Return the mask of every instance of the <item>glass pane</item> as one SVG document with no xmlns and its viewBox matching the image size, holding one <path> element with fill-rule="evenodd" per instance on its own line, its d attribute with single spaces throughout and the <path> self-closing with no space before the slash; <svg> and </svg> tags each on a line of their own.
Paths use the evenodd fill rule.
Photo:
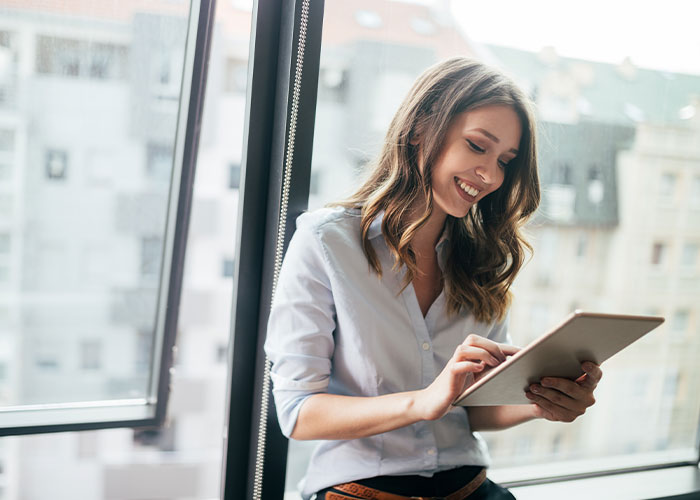
<svg viewBox="0 0 700 500">
<path fill-rule="evenodd" d="M 7 312 L 0 319 L 0 359 L 7 375 L 0 380 L 0 426 L 10 426 L 8 410 L 65 408 L 99 404 L 123 407 L 126 403 L 151 407 L 155 397 L 157 361 L 154 355 L 160 351 L 163 314 L 158 298 L 167 294 L 169 258 L 164 246 L 172 239 L 173 224 L 166 225 L 171 202 L 170 185 L 181 173 L 173 164 L 190 1 L 165 4 L 153 0 L 138 7 L 111 2 L 0 2 L 0 307 Z"/>
<path fill-rule="evenodd" d="M 590 8 L 590 18 L 573 20 L 559 4 L 443 2 L 388 1 L 372 2 L 330 0 L 326 2 L 309 206 L 311 210 L 347 196 L 357 188 L 366 165 L 376 157 L 390 120 L 416 77 L 431 64 L 453 55 L 471 56 L 498 67 L 514 77 L 536 102 L 542 203 L 527 229 L 535 254 L 516 280 L 509 328 L 515 344 L 525 345 L 552 327 L 573 309 L 664 315 L 666 324 L 604 365 L 605 376 L 596 392 L 598 403 L 574 423 L 568 425 L 539 421 L 484 435 L 493 461 L 491 476 L 506 480 L 697 458 L 697 432 L 700 413 L 700 371 L 696 362 L 700 355 L 700 283 L 697 260 L 700 225 L 699 197 L 700 70 L 690 42 L 676 35 L 684 22 L 690 32 L 692 15 L 679 3 L 664 11 L 636 4 L 633 11 L 601 16 L 610 4 Z M 315 443 L 290 441 L 286 490 L 295 499 Z M 624 42 L 617 36 L 621 19 L 632 24 Z M 648 30 L 658 31 L 660 25 L 670 27 L 662 36 L 649 39 Z M 591 42 L 590 32 L 600 36 L 599 46 Z"/>
<path fill-rule="evenodd" d="M 226 84 L 229 78 L 222 70 L 230 59 L 247 68 L 252 1 L 218 1 L 216 13 L 189 230 L 178 325 L 177 350 L 166 422 L 160 430 L 118 429 L 12 437 L 0 439 L 0 499 L 46 500 L 51 499 L 89 500 L 162 499 L 174 500 L 215 499 L 220 495 L 228 352 L 233 282 L 230 274 L 235 258 L 235 224 L 238 208 L 240 167 L 231 169 L 241 162 L 246 90 L 245 78 L 234 87 Z M 109 155 L 93 167 L 113 180 L 101 193 L 106 202 L 117 208 L 128 204 L 129 214 L 114 214 L 97 227 L 107 240 L 128 241 L 128 262 L 83 262 L 95 276 L 95 283 L 108 285 L 111 272 L 126 284 L 137 282 L 136 290 L 159 285 L 156 242 L 149 232 L 126 233 L 115 224 L 120 221 L 151 223 L 149 212 L 161 207 L 135 195 L 171 181 L 173 138 L 160 137 L 136 140 L 131 134 L 130 114 L 144 115 L 140 107 L 149 102 L 163 113 L 171 109 L 169 99 L 148 100 L 145 86 L 132 80 L 136 72 L 129 70 L 130 78 L 110 84 L 126 98 L 114 104 L 123 134 L 113 141 L 134 156 L 133 162 L 112 162 Z M 100 1 L 89 2 L 32 2 L 38 8 L 61 7 L 61 14 L 24 13 L 21 23 L 9 15 L 9 7 L 0 10 L 0 29 L 12 21 L 22 35 L 19 40 L 33 40 L 26 33 L 55 33 L 59 30 L 126 44 L 128 51 L 144 49 L 142 37 L 135 37 L 134 21 L 145 16 L 153 21 L 138 31 L 171 40 L 161 29 L 186 21 L 190 2 L 165 0 L 132 3 Z M 103 369 L 147 373 L 152 365 L 153 331 L 147 328 L 114 331 L 94 323 L 95 336 L 77 339 L 69 352 L 79 378 L 102 380 Z M 7 300 L 0 288 L 0 398 L 8 378 L 23 375 L 5 341 L 22 339 L 18 326 L 20 309 Z M 155 313 L 155 300 L 150 292 L 120 301 L 121 317 L 136 315 L 145 322 Z M 11 207 L 19 209 L 14 192 L 4 190 L 0 179 L 0 222 L 5 212 L 2 194 L 12 195 Z M 6 245 L 13 251 L 18 238 L 0 239 L 0 262 Z M 184 39 L 168 46 L 174 53 L 182 55 Z M 128 349 L 114 350 L 111 338 L 128 345 Z M 98 89 L 84 92 L 98 106 Z M 100 22 L 99 12 L 114 13 L 109 22 Z M 24 164 L 14 166 L 13 172 L 25 172 Z M 111 255 L 127 253 L 121 246 Z M 114 408 L 103 418 L 114 419 Z M 0 107 L 0 124 L 7 110 Z M 163 96 L 163 85 L 157 85 L 159 95 Z M 23 0 L 12 5 L 31 5 Z M 5 334 L 11 324 L 13 336 Z M 79 78 L 71 84 L 81 85 Z"/>
</svg>

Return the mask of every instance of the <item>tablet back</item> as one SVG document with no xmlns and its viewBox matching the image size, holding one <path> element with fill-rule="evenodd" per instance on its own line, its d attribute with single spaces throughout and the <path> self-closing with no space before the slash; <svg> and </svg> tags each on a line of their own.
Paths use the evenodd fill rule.
<svg viewBox="0 0 700 500">
<path fill-rule="evenodd" d="M 547 376 L 568 378 L 574 380 L 583 374 L 581 367 L 582 361 L 591 361 L 600 364 L 665 321 L 663 317 L 620 315 L 575 311 L 560 324 L 548 333 L 537 339 L 468 388 L 454 404 L 464 406 L 481 406 L 513 404 L 531 404 L 524 394 L 530 384 L 539 382 L 541 378 Z"/>
</svg>

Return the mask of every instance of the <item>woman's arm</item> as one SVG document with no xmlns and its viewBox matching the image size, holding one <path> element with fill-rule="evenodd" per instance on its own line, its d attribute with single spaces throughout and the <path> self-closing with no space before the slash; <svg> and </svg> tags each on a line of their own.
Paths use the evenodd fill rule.
<svg viewBox="0 0 700 500">
<path fill-rule="evenodd" d="M 505 360 L 507 356 L 517 351 L 516 347 L 497 343 L 477 335 L 469 335 L 462 345 L 458 346 L 448 363 L 431 385 L 424 389 L 372 397 L 355 397 L 320 393 L 309 396 L 302 404 L 291 437 L 300 440 L 323 439 L 352 439 L 370 436 L 400 428 L 424 420 L 437 420 L 450 411 L 453 402 L 473 380 L 473 374 L 480 372 L 487 366 L 496 366 Z"/>
<path fill-rule="evenodd" d="M 298 418 L 291 437 L 298 440 L 323 439 L 345 440 L 365 437 L 389 431 L 415 423 L 423 419 L 416 405 L 416 391 L 372 397 L 355 397 L 321 393 L 308 397 L 301 407 Z"/>
</svg>

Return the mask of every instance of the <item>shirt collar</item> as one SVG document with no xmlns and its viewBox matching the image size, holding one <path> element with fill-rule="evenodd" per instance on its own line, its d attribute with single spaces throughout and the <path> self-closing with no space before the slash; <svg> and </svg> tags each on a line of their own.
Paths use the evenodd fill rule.
<svg viewBox="0 0 700 500">
<path fill-rule="evenodd" d="M 370 225 L 368 232 L 368 238 L 371 240 L 382 234 L 381 228 L 383 217 L 385 212 L 381 211 L 373 221 Z M 436 251 L 440 250 L 444 243 L 448 242 L 449 238 L 447 228 L 445 227 L 435 247 Z"/>
</svg>

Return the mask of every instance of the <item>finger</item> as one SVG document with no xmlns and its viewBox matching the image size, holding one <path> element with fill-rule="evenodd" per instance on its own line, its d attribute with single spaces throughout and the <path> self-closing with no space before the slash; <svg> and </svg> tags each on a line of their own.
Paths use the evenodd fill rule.
<svg viewBox="0 0 700 500">
<path fill-rule="evenodd" d="M 498 343 L 499 346 L 506 356 L 511 356 L 518 353 L 518 352 L 522 350 L 522 348 L 520 347 L 508 344 Z"/>
<path fill-rule="evenodd" d="M 500 344 L 481 336 L 474 334 L 469 334 L 466 338 L 462 345 L 473 346 L 479 347 L 489 352 L 493 356 L 501 362 L 506 361 L 506 356 L 501 347 L 506 345 L 504 344 Z"/>
<path fill-rule="evenodd" d="M 602 377 L 602 371 L 599 365 L 589 361 L 587 361 L 581 364 L 586 376 L 582 384 L 592 388 L 596 387 L 600 381 Z"/>
<path fill-rule="evenodd" d="M 482 361 L 491 366 L 497 366 L 501 362 L 487 351 L 479 347 L 467 346 L 462 344 L 457 347 L 455 351 L 455 360 L 460 361 L 468 360 L 475 361 Z"/>
<path fill-rule="evenodd" d="M 542 408 L 543 411 L 550 415 L 549 417 L 545 416 L 548 420 L 567 422 L 573 422 L 581 413 L 577 413 L 557 405 L 546 399 L 540 396 L 527 391 L 526 392 L 526 397 Z"/>
<path fill-rule="evenodd" d="M 557 390 L 544 387 L 537 384 L 532 384 L 530 387 L 530 391 L 536 395 L 549 401 L 559 407 L 580 414 L 584 412 L 587 405 L 582 401 L 571 397 Z"/>
<path fill-rule="evenodd" d="M 484 369 L 485 365 L 481 363 L 469 361 L 461 361 L 453 364 L 451 368 L 453 374 L 460 374 L 472 372 L 479 372 Z"/>
<path fill-rule="evenodd" d="M 546 388 L 550 388 L 555 389 L 574 399 L 585 399 L 592 391 L 591 389 L 573 381 L 567 379 L 555 377 L 545 377 L 540 381 L 540 385 Z"/>
</svg>

